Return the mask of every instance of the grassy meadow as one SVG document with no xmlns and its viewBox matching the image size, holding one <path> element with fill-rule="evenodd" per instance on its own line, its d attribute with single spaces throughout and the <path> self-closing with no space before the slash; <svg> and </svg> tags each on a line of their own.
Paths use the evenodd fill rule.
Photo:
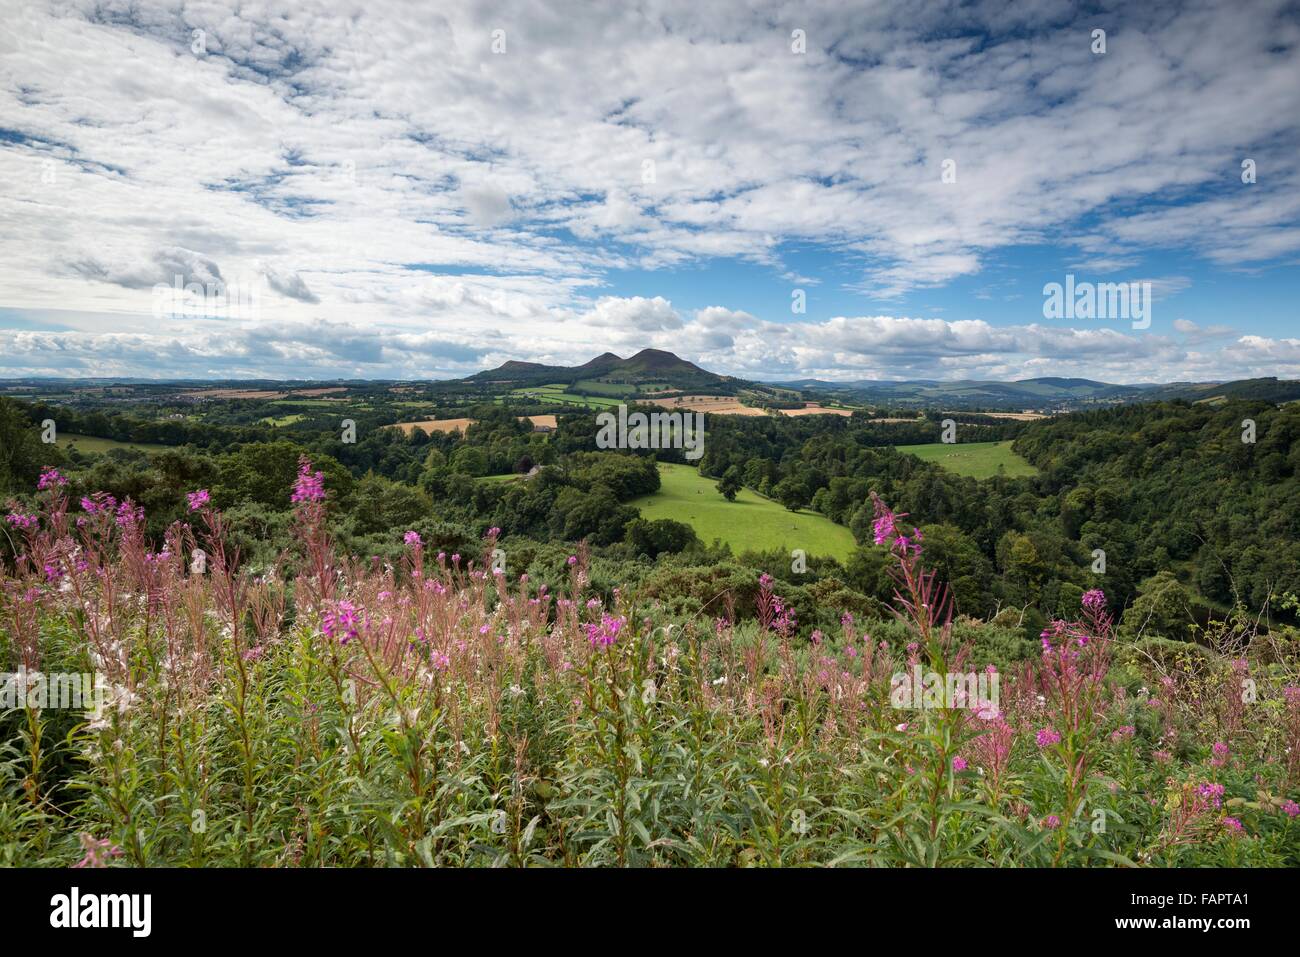
<svg viewBox="0 0 1300 957">
<path fill-rule="evenodd" d="M 934 462 L 958 474 L 978 479 L 992 478 L 1000 474 L 1010 477 L 1027 477 L 1037 474 L 1037 470 L 1028 462 L 1011 450 L 1012 441 L 945 444 L 937 443 L 896 447 L 901 451 L 930 462 Z"/>
<path fill-rule="evenodd" d="M 60 434 L 56 440 L 60 449 L 67 449 L 75 447 L 79 451 L 85 453 L 101 453 L 116 449 L 159 450 L 167 447 L 154 443 L 141 443 L 125 442 L 92 436 L 88 436 L 76 434 Z"/>
<path fill-rule="evenodd" d="M 694 467 L 661 462 L 659 467 L 662 485 L 659 492 L 631 500 L 629 504 L 639 509 L 645 519 L 671 519 L 691 525 L 704 543 L 720 539 L 738 553 L 750 549 L 801 548 L 810 554 L 832 556 L 844 562 L 856 545 L 849 529 L 809 510 L 794 512 L 747 489 L 741 489 L 734 502 L 729 502 L 716 490 L 716 480 L 702 477 Z"/>
</svg>

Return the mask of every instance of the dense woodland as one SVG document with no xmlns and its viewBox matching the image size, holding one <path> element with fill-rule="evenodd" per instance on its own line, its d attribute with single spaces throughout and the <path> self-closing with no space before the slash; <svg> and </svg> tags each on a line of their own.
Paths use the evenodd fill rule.
<svg viewBox="0 0 1300 957">
<path fill-rule="evenodd" d="M 845 565 L 814 555 L 803 572 L 794 572 L 788 554 L 734 555 L 722 544 L 698 541 L 690 527 L 671 521 L 644 522 L 627 502 L 659 487 L 653 459 L 683 462 L 680 452 L 595 452 L 596 416 L 584 410 L 562 414 L 557 433 L 539 434 L 501 405 L 474 405 L 475 424 L 464 433 L 404 434 L 383 426 L 390 410 L 358 422 L 356 443 L 343 443 L 327 414 L 284 431 L 261 426 L 234 401 L 222 415 L 250 423 L 218 425 L 153 420 L 127 412 L 0 399 L 0 496 L 20 502 L 31 495 L 41 465 L 58 465 L 71 478 L 74 499 L 100 490 L 143 505 L 155 540 L 173 522 L 185 520 L 184 493 L 203 487 L 226 512 L 244 561 L 272 565 L 283 549 L 290 512 L 284 490 L 292 484 L 300 454 L 308 453 L 327 476 L 332 527 L 341 545 L 355 554 L 392 558 L 406 529 L 417 529 L 431 545 L 468 552 L 488 527 L 498 527 L 513 570 L 557 577 L 572 542 L 585 541 L 593 551 L 595 583 L 635 584 L 688 610 L 761 569 L 785 580 L 806 632 L 833 613 L 830 593 L 844 606 L 876 609 L 893 594 L 884 553 L 870 546 L 871 492 L 876 492 L 920 525 L 930 560 L 953 586 L 959 614 L 984 619 L 999 615 L 1033 637 L 1047 617 L 1075 606 L 1088 588 L 1103 587 L 1123 629 L 1153 639 L 1193 640 L 1210 619 L 1245 613 L 1263 622 L 1294 622 L 1300 546 L 1300 405 L 1244 400 L 1215 405 L 1179 401 L 1119 406 L 1024 424 L 958 415 L 959 442 L 1015 438 L 1014 449 L 1040 470 L 1036 478 L 965 479 L 892 446 L 935 441 L 938 417 L 902 424 L 870 423 L 862 417 L 710 417 L 701 471 L 726 487 L 746 486 L 791 508 L 808 507 L 851 529 L 861 546 Z M 48 418 L 66 432 L 173 447 L 147 451 L 119 449 L 91 457 L 40 443 L 40 423 Z M 528 472 L 539 469 L 527 482 L 480 481 L 482 476 Z M 1255 422 L 1255 442 L 1242 442 L 1244 419 Z M 1096 571 L 1098 550 L 1105 552 L 1104 572 Z"/>
</svg>

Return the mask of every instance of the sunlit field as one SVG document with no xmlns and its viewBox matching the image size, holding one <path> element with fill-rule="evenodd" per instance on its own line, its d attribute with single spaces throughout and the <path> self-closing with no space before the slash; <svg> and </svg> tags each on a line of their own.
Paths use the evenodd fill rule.
<svg viewBox="0 0 1300 957">
<path fill-rule="evenodd" d="M 671 519 L 691 525 L 702 542 L 723 541 L 735 551 L 801 548 L 809 554 L 846 559 L 855 546 L 853 535 L 848 529 L 806 509 L 794 512 L 747 489 L 740 491 L 734 502 L 728 502 L 717 489 L 717 480 L 702 477 L 694 467 L 661 462 L 659 467 L 661 483 L 660 491 L 629 502 L 647 519 Z"/>
<path fill-rule="evenodd" d="M 1010 440 L 1001 442 L 937 443 L 918 445 L 900 446 L 899 450 L 927 461 L 934 462 L 958 474 L 980 479 L 1003 475 L 1010 477 L 1032 476 L 1038 472 L 1035 468 L 1012 450 Z"/>
</svg>

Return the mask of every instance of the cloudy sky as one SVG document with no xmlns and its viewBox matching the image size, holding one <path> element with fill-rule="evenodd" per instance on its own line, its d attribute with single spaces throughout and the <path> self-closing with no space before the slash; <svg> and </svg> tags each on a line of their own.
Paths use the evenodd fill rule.
<svg viewBox="0 0 1300 957">
<path fill-rule="evenodd" d="M 673 0 L 610 4 L 256 0 L 0 3 L 0 376 L 403 378 L 460 376 L 511 358 L 571 364 L 608 351 L 666 348 L 716 371 L 754 378 L 1012 378 L 1073 374 L 1117 382 L 1300 375 L 1300 14 L 1293 2 L 1093 4 L 1086 14 L 1052 0 L 974 3 L 779 3 Z M 1149 329 L 1123 319 L 1047 318 L 1042 288 L 1069 275 L 1081 282 L 1149 282 L 1154 296 Z"/>
</svg>

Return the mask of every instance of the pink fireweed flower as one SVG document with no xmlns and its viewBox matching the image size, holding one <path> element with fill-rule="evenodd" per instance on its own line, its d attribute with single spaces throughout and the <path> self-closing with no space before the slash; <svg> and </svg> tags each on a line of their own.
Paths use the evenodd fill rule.
<svg viewBox="0 0 1300 957">
<path fill-rule="evenodd" d="M 108 858 L 119 856 L 123 853 L 120 848 L 107 839 L 101 840 L 94 839 L 92 835 L 83 832 L 78 835 L 84 854 L 83 858 L 78 862 L 72 865 L 73 868 L 105 868 Z"/>
<path fill-rule="evenodd" d="M 1211 766 L 1220 767 L 1224 765 L 1230 755 L 1230 747 L 1224 742 L 1215 742 L 1212 746 L 1212 757 L 1210 761 Z"/>
<path fill-rule="evenodd" d="M 117 507 L 117 502 L 114 496 L 100 490 L 89 497 L 83 497 L 80 502 L 82 508 L 88 515 L 111 514 Z"/>
<path fill-rule="evenodd" d="M 299 458 L 299 469 L 291 498 L 292 504 L 324 502 L 325 496 L 323 472 L 319 471 L 312 472 L 312 463 L 305 455 Z"/>
<path fill-rule="evenodd" d="M 960 756 L 955 756 L 952 760 L 952 770 L 955 772 L 960 772 L 966 770 L 968 766 L 967 761 Z"/>
<path fill-rule="evenodd" d="M 45 465 L 42 469 L 38 482 L 38 490 L 43 491 L 53 488 L 67 486 L 67 481 L 55 467 Z"/>
<path fill-rule="evenodd" d="M 907 517 L 907 513 L 893 512 L 873 491 L 872 496 L 874 505 L 875 519 L 873 523 L 874 542 L 878 545 L 888 545 L 892 552 L 903 558 L 909 555 L 920 556 L 923 536 L 920 530 L 914 527 L 912 537 L 904 536 L 900 530 L 898 523 L 900 519 Z"/>
<path fill-rule="evenodd" d="M 567 563 L 569 566 L 573 566 L 577 564 L 578 558 L 574 555 L 570 555 L 567 559 Z"/>
<path fill-rule="evenodd" d="M 1287 800 L 1281 807 L 1281 811 L 1289 817 L 1294 818 L 1300 815 L 1300 804 L 1293 800 Z"/>
<path fill-rule="evenodd" d="M 600 623 L 593 623 L 586 626 L 587 638 L 593 648 L 610 646 L 616 642 L 620 633 L 627 623 L 626 618 L 603 614 Z"/>
<path fill-rule="evenodd" d="M 446 670 L 450 664 L 450 658 L 446 653 L 440 652 L 434 652 L 431 657 L 431 661 L 433 668 L 437 671 Z"/>
<path fill-rule="evenodd" d="M 1101 589 L 1094 589 L 1087 592 L 1082 596 L 1081 603 L 1083 608 L 1094 613 L 1099 613 L 1105 610 L 1106 606 L 1106 597 L 1104 593 Z"/>
<path fill-rule="evenodd" d="M 894 513 L 878 505 L 879 512 L 873 524 L 874 540 L 876 545 L 885 544 L 896 536 L 895 519 Z"/>
<path fill-rule="evenodd" d="M 1043 821 L 1043 826 L 1049 830 L 1053 830 L 1059 827 L 1061 822 L 1057 815 L 1052 814 L 1047 816 Z"/>
<path fill-rule="evenodd" d="M 413 530 L 408 530 L 404 536 L 404 542 L 407 546 L 414 547 L 420 546 L 423 544 L 420 534 Z"/>
<path fill-rule="evenodd" d="M 143 508 L 133 505 L 128 498 L 117 507 L 115 515 L 115 521 L 118 527 L 127 530 L 134 528 L 144 521 L 144 513 Z"/>
<path fill-rule="evenodd" d="M 1222 798 L 1225 792 L 1225 788 L 1222 784 L 1214 783 L 1203 783 L 1197 786 L 1196 792 L 1199 797 L 1207 799 L 1215 808 L 1220 808 L 1222 803 Z"/>
<path fill-rule="evenodd" d="M 1233 817 L 1225 817 L 1223 821 L 1224 826 L 1228 830 L 1230 834 L 1237 835 L 1244 834 L 1244 828 L 1240 820 Z"/>
<path fill-rule="evenodd" d="M 911 554 L 919 555 L 922 549 L 923 535 L 919 528 L 913 527 L 913 534 L 910 536 L 898 535 L 894 542 L 894 550 L 901 555 L 905 555 L 910 552 Z"/>
<path fill-rule="evenodd" d="M 1038 731 L 1036 737 L 1036 742 L 1040 748 L 1045 748 L 1056 744 L 1061 741 L 1061 735 L 1053 729 L 1049 728 L 1045 728 Z"/>
<path fill-rule="evenodd" d="M 208 490 L 202 489 L 193 492 L 187 493 L 187 500 L 189 511 L 194 512 L 198 511 L 210 503 L 210 495 Z"/>
<path fill-rule="evenodd" d="M 322 620 L 322 629 L 325 635 L 332 640 L 338 640 L 340 644 L 346 644 L 351 640 L 358 637 L 358 627 L 361 621 L 360 613 L 356 606 L 348 601 L 338 601 L 332 609 L 326 611 Z"/>
<path fill-rule="evenodd" d="M 32 530 L 38 527 L 39 521 L 37 515 L 27 515 L 16 512 L 12 512 L 6 516 L 6 520 L 12 527 L 25 530 Z"/>
<path fill-rule="evenodd" d="M 1123 726 L 1113 731 L 1110 737 L 1112 742 L 1117 743 L 1127 738 L 1132 737 L 1135 733 L 1135 727 L 1131 726 Z"/>
<path fill-rule="evenodd" d="M 494 526 L 489 528 L 484 538 L 493 539 L 499 537 L 501 533 L 501 529 Z"/>
</svg>

